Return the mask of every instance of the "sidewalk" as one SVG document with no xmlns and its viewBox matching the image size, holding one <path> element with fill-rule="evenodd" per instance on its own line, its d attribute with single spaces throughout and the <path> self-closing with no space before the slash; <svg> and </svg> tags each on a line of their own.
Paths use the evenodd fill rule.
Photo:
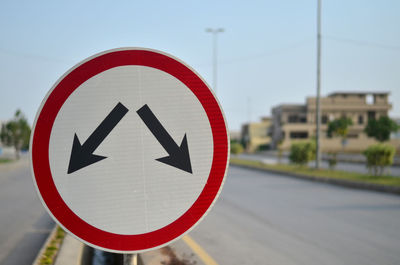
<svg viewBox="0 0 400 265">
<path fill-rule="evenodd" d="M 276 151 L 265 151 L 267 152 L 262 152 L 251 154 L 244 153 L 237 156 L 239 158 L 247 159 L 249 160 L 260 161 L 267 164 L 278 164 L 278 155 Z M 369 174 L 368 169 L 365 164 L 365 162 L 349 162 L 341 161 L 340 162 L 338 158 L 338 162 L 334 169 L 345 171 L 365 174 Z M 400 166 L 392 166 L 387 168 L 387 171 L 393 176 L 400 176 Z M 320 164 L 321 168 L 329 169 L 329 165 L 327 160 L 328 156 L 327 154 L 323 154 L 323 160 Z M 286 164 L 290 163 L 288 158 L 289 152 L 284 152 L 281 159 L 280 159 L 279 163 Z M 310 167 L 314 167 L 316 161 L 312 161 L 307 165 Z M 357 158 L 357 156 L 354 157 Z"/>
<path fill-rule="evenodd" d="M 365 156 L 361 154 L 357 154 L 343 153 L 339 152 L 338 154 L 337 152 L 337 160 L 341 162 L 356 163 L 360 163 L 365 164 L 366 160 Z M 254 154 L 256 154 L 268 156 L 278 157 L 278 151 L 276 150 L 271 150 L 269 151 L 262 151 Z M 396 155 L 395 156 L 393 162 L 393 166 L 399 166 L 400 168 L 400 156 Z M 327 153 L 322 153 L 322 160 L 326 160 L 331 156 Z M 287 158 L 289 155 L 289 151 L 284 151 L 282 155 Z"/>
<path fill-rule="evenodd" d="M 20 167 L 27 166 L 29 163 L 29 155 L 27 154 L 22 154 L 19 160 L 14 160 L 9 162 L 1 163 L 0 164 L 0 172 L 3 173 L 11 171 Z"/>
</svg>

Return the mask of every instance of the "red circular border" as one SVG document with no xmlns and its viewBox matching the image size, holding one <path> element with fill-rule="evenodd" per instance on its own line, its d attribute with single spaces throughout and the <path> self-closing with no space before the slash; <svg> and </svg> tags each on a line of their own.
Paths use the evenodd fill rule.
<svg viewBox="0 0 400 265">
<path fill-rule="evenodd" d="M 128 49 L 106 52 L 93 58 L 76 67 L 58 82 L 43 105 L 37 118 L 33 135 L 31 151 L 33 172 L 39 192 L 45 204 L 56 220 L 72 233 L 86 242 L 105 249 L 119 251 L 136 251 L 150 249 L 168 243 L 181 235 L 197 223 L 210 207 L 218 194 L 224 178 L 228 160 L 228 141 L 227 130 L 223 115 L 218 103 L 208 87 L 196 73 L 182 63 L 166 55 L 150 50 Z M 49 144 L 52 127 L 60 109 L 72 92 L 88 79 L 102 72 L 115 67 L 127 65 L 140 65 L 155 68 L 170 74 L 186 85 L 195 95 L 202 105 L 208 117 L 211 127 L 214 145 L 212 165 L 207 182 L 199 197 L 191 207 L 180 217 L 170 224 L 160 229 L 147 233 L 135 235 L 124 235 L 107 232 L 90 225 L 79 217 L 67 206 L 58 192 L 51 174 L 49 162 Z"/>
</svg>

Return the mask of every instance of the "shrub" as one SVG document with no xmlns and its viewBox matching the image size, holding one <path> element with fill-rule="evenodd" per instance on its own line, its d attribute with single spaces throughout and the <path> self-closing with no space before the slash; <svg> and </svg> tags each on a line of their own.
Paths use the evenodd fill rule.
<svg viewBox="0 0 400 265">
<path fill-rule="evenodd" d="M 232 155 L 233 154 L 239 154 L 243 152 L 243 147 L 240 143 L 236 142 L 232 143 L 231 142 L 231 147 L 230 147 Z"/>
<path fill-rule="evenodd" d="M 314 142 L 299 142 L 297 143 L 293 143 L 291 146 L 289 158 L 291 162 L 300 165 L 304 165 L 315 158 L 315 154 L 316 150 Z"/>
<path fill-rule="evenodd" d="M 263 151 L 270 150 L 270 145 L 268 144 L 262 144 L 261 146 L 260 144 L 257 148 L 257 151 Z"/>
<path fill-rule="evenodd" d="M 395 148 L 392 146 L 385 145 L 379 144 L 375 144 L 377 145 L 372 145 L 367 148 L 363 153 L 367 160 L 367 164 L 366 165 L 370 172 L 372 171 L 375 176 L 378 175 L 382 175 L 384 171 L 385 167 L 392 165 L 395 152 Z"/>
<path fill-rule="evenodd" d="M 328 162 L 330 170 L 334 170 L 334 169 L 337 164 L 337 153 L 330 153 L 329 155 Z"/>
</svg>

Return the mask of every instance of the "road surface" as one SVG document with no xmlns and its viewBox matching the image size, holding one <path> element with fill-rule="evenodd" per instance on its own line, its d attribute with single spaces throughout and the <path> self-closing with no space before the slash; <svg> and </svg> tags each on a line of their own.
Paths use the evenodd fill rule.
<svg viewBox="0 0 400 265">
<path fill-rule="evenodd" d="M 0 265 L 31 265 L 41 247 L 54 225 L 54 223 L 46 212 L 39 200 L 34 189 L 27 158 L 25 156 L 22 161 L 17 164 L 11 165 L 0 165 Z"/>
<path fill-rule="evenodd" d="M 231 166 L 227 178 L 221 197 L 207 217 L 190 233 L 191 237 L 208 252 L 218 264 L 246 264 L 309 265 L 316 264 L 320 265 L 357 264 L 370 265 L 400 264 L 400 196 L 345 188 L 321 183 L 302 180 Z"/>
<path fill-rule="evenodd" d="M 321 264 L 369 264 L 373 265 L 400 264 L 400 196 L 345 188 L 314 182 L 295 179 L 231 166 L 221 197 L 207 217 L 189 235 L 219 264 L 276 264 L 280 265 Z M 41 246 L 54 224 L 41 205 L 34 190 L 27 162 L 11 170 L 0 171 L 0 265 L 17 265 L 31 264 Z"/>
</svg>

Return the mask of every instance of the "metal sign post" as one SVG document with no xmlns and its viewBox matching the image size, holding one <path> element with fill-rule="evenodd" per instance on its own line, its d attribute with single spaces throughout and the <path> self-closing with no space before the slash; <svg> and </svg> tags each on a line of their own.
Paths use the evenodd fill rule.
<svg viewBox="0 0 400 265">
<path fill-rule="evenodd" d="M 123 254 L 123 265 L 137 265 L 137 254 Z"/>
</svg>

